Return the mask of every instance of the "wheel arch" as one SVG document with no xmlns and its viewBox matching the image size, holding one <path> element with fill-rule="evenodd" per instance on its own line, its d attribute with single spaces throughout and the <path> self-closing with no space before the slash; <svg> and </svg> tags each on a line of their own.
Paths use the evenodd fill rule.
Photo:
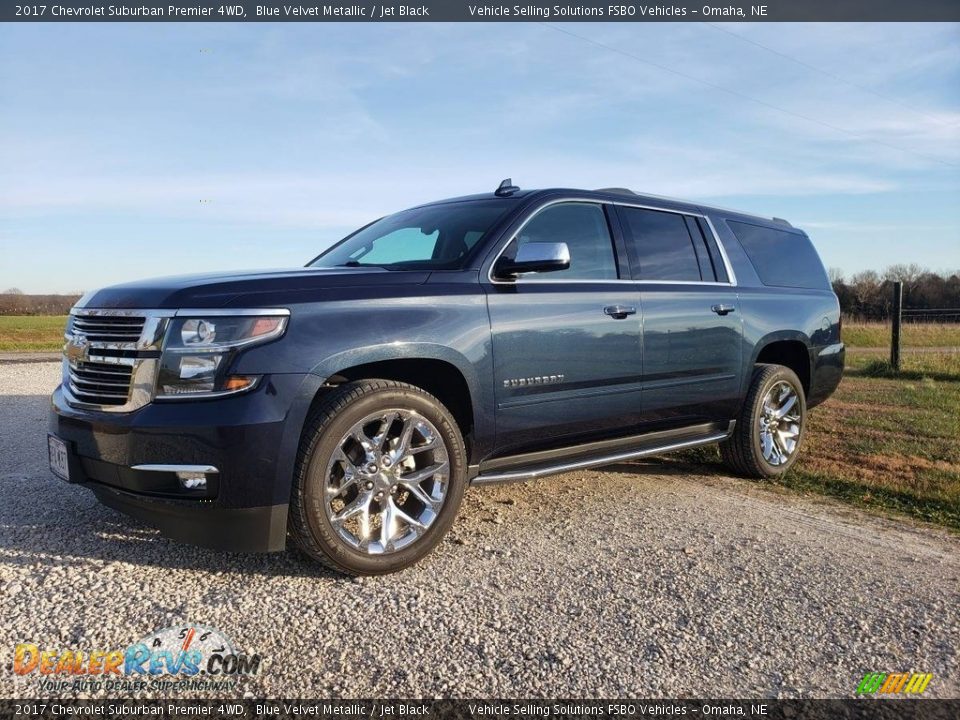
<svg viewBox="0 0 960 720">
<path fill-rule="evenodd" d="M 786 367 L 793 371 L 799 378 L 806 396 L 810 394 L 812 371 L 812 363 L 809 338 L 801 332 L 782 331 L 765 336 L 755 345 L 748 371 L 758 364 L 774 364 Z"/>
<path fill-rule="evenodd" d="M 444 346 L 426 344 L 406 345 L 385 344 L 360 352 L 345 352 L 326 359 L 312 370 L 313 374 L 323 378 L 323 384 L 316 394 L 315 402 L 319 401 L 325 391 L 347 382 L 364 379 L 384 379 L 407 383 L 421 388 L 439 399 L 454 416 L 470 455 L 473 443 L 473 436 L 484 428 L 485 419 L 479 411 L 479 381 L 471 363 L 458 353 Z"/>
</svg>

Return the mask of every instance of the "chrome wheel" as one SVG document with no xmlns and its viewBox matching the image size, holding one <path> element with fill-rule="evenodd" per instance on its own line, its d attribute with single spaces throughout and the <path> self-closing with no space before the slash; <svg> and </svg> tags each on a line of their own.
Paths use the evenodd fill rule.
<svg viewBox="0 0 960 720">
<path fill-rule="evenodd" d="M 757 420 L 761 447 L 764 458 L 770 465 L 779 466 L 786 464 L 796 449 L 799 439 L 801 427 L 801 405 L 797 391 L 791 384 L 785 381 L 779 381 L 768 390 L 763 399 L 762 412 Z"/>
<path fill-rule="evenodd" d="M 354 549 L 372 555 L 380 555 L 398 551 L 412 544 L 427 531 L 436 519 L 446 498 L 450 469 L 447 449 L 440 433 L 430 421 L 413 410 L 391 409 L 369 415 L 353 426 L 339 441 L 326 470 L 324 506 L 327 518 L 341 539 Z"/>
</svg>

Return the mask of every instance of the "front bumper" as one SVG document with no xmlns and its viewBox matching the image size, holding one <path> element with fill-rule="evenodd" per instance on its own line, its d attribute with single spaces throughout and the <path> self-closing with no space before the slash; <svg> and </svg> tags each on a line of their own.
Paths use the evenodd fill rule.
<svg viewBox="0 0 960 720">
<path fill-rule="evenodd" d="M 172 501 L 138 495 L 95 482 L 88 482 L 89 486 L 102 504 L 124 513 L 158 529 L 164 536 L 174 540 L 219 550 L 246 552 L 263 552 L 280 551 L 285 548 L 288 505 L 284 504 L 246 508 L 226 508 Z"/>
<path fill-rule="evenodd" d="M 110 413 L 71 407 L 59 387 L 52 396 L 50 432 L 67 443 L 71 480 L 92 490 L 101 502 L 157 528 L 169 538 L 217 549 L 244 551 L 276 551 L 285 548 L 286 520 L 294 465 L 303 421 L 321 382 L 313 375 L 285 374 L 265 376 L 256 390 L 246 394 L 212 400 L 156 402 L 129 413 Z M 135 469 L 145 465 L 203 465 L 218 468 L 204 491 L 182 489 L 175 473 Z"/>
</svg>

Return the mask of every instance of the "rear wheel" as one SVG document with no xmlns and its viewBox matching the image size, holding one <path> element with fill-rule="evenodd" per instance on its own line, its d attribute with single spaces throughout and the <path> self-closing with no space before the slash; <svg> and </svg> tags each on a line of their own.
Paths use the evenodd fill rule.
<svg viewBox="0 0 960 720">
<path fill-rule="evenodd" d="M 290 528 L 294 540 L 307 554 L 334 569 L 351 574 L 379 574 L 397 571 L 415 563 L 434 548 L 454 521 L 465 487 L 465 450 L 457 425 L 448 411 L 436 398 L 416 387 L 392 381 L 366 380 L 345 384 L 332 391 L 308 421 L 299 454 L 291 503 Z"/>
<path fill-rule="evenodd" d="M 772 477 L 784 474 L 796 460 L 803 440 L 806 409 L 803 387 L 796 374 L 788 368 L 780 365 L 757 365 L 754 371 L 751 384 L 744 405 L 732 436 L 720 444 L 721 455 L 726 465 L 740 475 L 757 478 Z"/>
</svg>

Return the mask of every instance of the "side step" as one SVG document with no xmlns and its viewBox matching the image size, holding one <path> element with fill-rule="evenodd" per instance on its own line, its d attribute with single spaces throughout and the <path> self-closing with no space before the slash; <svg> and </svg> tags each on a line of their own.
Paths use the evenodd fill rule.
<svg viewBox="0 0 960 720">
<path fill-rule="evenodd" d="M 615 450 L 609 442 L 584 445 L 499 459 L 481 464 L 479 474 L 470 482 L 477 485 L 523 481 L 585 468 L 594 467 L 714 443 L 728 438 L 733 432 L 735 421 L 730 421 L 725 429 L 713 424 L 636 436 L 616 442 Z M 550 455 L 554 458 L 552 462 L 544 462 L 544 457 Z M 602 452 L 589 452 L 599 450 L 598 446 L 606 446 Z"/>
</svg>

